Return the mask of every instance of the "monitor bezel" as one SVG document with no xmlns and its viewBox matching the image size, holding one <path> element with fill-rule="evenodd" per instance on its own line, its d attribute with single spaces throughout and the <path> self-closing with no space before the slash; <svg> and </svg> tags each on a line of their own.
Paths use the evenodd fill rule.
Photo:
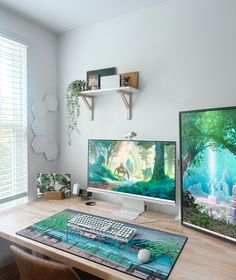
<svg viewBox="0 0 236 280">
<path fill-rule="evenodd" d="M 133 198 L 131 199 L 141 200 L 146 202 L 150 202 L 159 204 L 163 205 L 176 206 L 176 202 L 177 190 L 176 188 L 177 184 L 177 160 L 176 141 L 162 140 L 152 140 L 132 139 L 102 139 L 97 138 L 95 139 L 88 139 L 87 148 L 87 190 L 93 193 L 108 194 L 118 195 L 122 197 Z M 174 144 L 175 150 L 175 186 L 174 184 L 175 192 L 175 200 L 170 200 L 159 198 L 145 196 L 134 194 L 119 192 L 117 191 L 105 190 L 92 187 L 89 187 L 88 181 L 89 179 L 89 141 L 92 141 L 90 140 L 101 141 L 129 141 L 134 142 L 138 141 L 147 142 L 167 142 L 173 144 Z"/>
<path fill-rule="evenodd" d="M 202 232 L 222 240 L 225 240 L 231 243 L 235 244 L 235 240 L 231 237 L 215 231 L 202 227 L 192 224 L 188 222 L 184 221 L 183 212 L 183 207 L 184 187 L 183 173 L 182 160 L 183 162 L 182 155 L 182 151 L 183 147 L 182 142 L 182 138 L 181 119 L 182 115 L 186 113 L 197 113 L 210 111 L 229 110 L 233 109 L 234 111 L 236 108 L 236 106 L 227 106 L 225 107 L 212 107 L 208 108 L 196 109 L 181 111 L 179 113 L 179 137 L 180 157 L 180 205 L 181 225 L 182 225 L 191 229 L 194 229 L 200 232 Z"/>
</svg>

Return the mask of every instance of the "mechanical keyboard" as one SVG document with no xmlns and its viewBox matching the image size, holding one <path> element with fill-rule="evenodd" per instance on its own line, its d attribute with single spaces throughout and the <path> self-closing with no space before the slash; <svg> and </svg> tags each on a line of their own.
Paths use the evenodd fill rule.
<svg viewBox="0 0 236 280">
<path fill-rule="evenodd" d="M 107 237 L 123 242 L 127 242 L 132 239 L 135 234 L 136 234 L 137 230 L 134 228 L 127 226 L 121 222 L 91 215 L 82 213 L 80 213 L 68 221 L 68 225 L 74 227 L 78 229 L 84 230 L 88 232 Z"/>
</svg>

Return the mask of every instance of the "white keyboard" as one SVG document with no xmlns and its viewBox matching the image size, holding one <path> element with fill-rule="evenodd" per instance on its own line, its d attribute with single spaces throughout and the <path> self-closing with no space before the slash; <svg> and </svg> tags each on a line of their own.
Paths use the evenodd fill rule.
<svg viewBox="0 0 236 280">
<path fill-rule="evenodd" d="M 120 241 L 124 242 L 128 242 L 135 235 L 137 230 L 135 228 L 129 227 L 122 223 L 118 221 L 108 219 L 91 215 L 82 213 L 80 213 L 73 218 L 69 220 L 68 225 L 69 225 L 78 229 L 85 230 L 85 231 L 93 233 L 114 239 Z"/>
</svg>

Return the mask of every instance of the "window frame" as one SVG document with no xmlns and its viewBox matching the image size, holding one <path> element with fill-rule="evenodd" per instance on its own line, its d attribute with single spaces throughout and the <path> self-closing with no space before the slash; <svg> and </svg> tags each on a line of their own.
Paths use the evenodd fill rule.
<svg viewBox="0 0 236 280">
<path fill-rule="evenodd" d="M 9 97 L 10 101 L 6 103 L 13 107 L 10 109 L 12 120 L 0 120 L 0 130 L 5 129 L 12 130 L 12 138 L 10 141 L 10 161 L 9 173 L 5 175 L 0 175 L 10 178 L 6 180 L 10 182 L 9 186 L 13 186 L 10 189 L 5 191 L 8 195 L 0 197 L 0 206 L 5 203 L 9 202 L 13 202 L 17 200 L 28 196 L 28 109 L 27 105 L 28 97 L 28 87 L 27 83 L 28 81 L 27 77 L 28 67 L 28 44 L 18 40 L 15 38 L 9 38 L 12 36 L 4 36 L 0 31 L 0 40 L 2 39 L 8 41 L 8 43 L 12 43 L 12 47 L 16 49 L 18 44 L 20 52 L 20 48 L 24 47 L 23 53 L 19 57 L 25 61 L 21 62 L 18 62 L 18 67 L 22 69 L 18 71 L 11 69 L 10 73 L 17 72 L 16 74 L 18 77 L 11 75 L 9 76 L 11 81 L 9 82 L 10 86 L 9 94 L 13 95 L 13 96 Z M 15 84 L 23 84 L 23 87 L 18 89 L 19 93 L 14 93 Z M 11 62 L 14 66 L 14 54 L 10 54 L 8 58 Z M 18 94 L 18 101 L 14 102 L 14 98 L 14 94 Z M 18 106 L 19 113 L 14 114 L 15 106 Z M 19 148 L 18 138 L 22 140 L 20 143 L 21 147 Z M 2 194 L 1 189 L 5 188 L 3 185 L 0 189 L 0 195 Z M 3 67 L 6 66 L 6 63 L 2 63 Z M 21 181 L 18 182 L 18 174 Z M 2 88 L 2 92 L 4 92 L 4 85 Z M 4 100 L 4 95 L 0 98 Z M 20 117 L 18 120 L 15 116 Z M 0 97 L 1 95 L 1 87 L 0 89 Z M 19 187 L 22 183 L 23 187 Z M 22 160 L 24 164 L 22 167 Z M 6 135 L 5 139 L 7 139 Z"/>
</svg>

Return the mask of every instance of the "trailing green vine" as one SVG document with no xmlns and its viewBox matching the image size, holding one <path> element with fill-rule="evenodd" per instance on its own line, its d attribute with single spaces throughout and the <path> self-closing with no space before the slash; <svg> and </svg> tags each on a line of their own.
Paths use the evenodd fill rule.
<svg viewBox="0 0 236 280">
<path fill-rule="evenodd" d="M 86 90 L 87 88 L 87 82 L 83 80 L 76 80 L 72 82 L 71 82 L 67 88 L 66 103 L 67 114 L 68 122 L 67 130 L 68 134 L 68 144 L 71 145 L 72 143 L 72 138 L 71 136 L 73 131 L 79 132 L 78 125 L 78 118 L 80 114 L 79 93 Z"/>
</svg>

